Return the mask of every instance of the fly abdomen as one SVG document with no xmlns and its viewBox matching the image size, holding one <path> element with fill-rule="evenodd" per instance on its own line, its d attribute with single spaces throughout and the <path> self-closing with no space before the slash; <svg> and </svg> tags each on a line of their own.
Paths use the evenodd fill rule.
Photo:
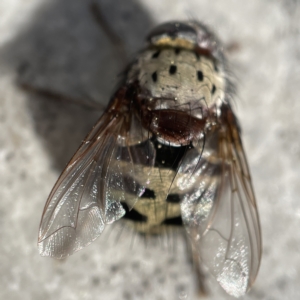
<svg viewBox="0 0 300 300">
<path fill-rule="evenodd" d="M 133 209 L 129 210 L 128 206 L 125 202 L 121 202 L 122 205 L 126 213 L 125 214 L 123 218 L 126 219 L 128 219 L 134 222 L 144 223 L 147 222 L 147 217 L 139 213 L 137 210 Z"/>
<path fill-rule="evenodd" d="M 181 198 L 179 194 L 175 193 L 169 193 L 169 182 L 176 176 L 182 160 L 187 150 L 192 148 L 192 145 L 187 146 L 175 147 L 161 143 L 155 136 L 144 143 L 152 143 L 156 154 L 153 167 L 150 173 L 149 183 L 142 193 L 132 209 L 130 211 L 130 195 L 127 195 L 128 202 L 121 202 L 126 212 L 124 218 L 129 221 L 131 221 L 136 231 L 145 234 L 155 234 L 160 233 L 163 229 L 163 227 L 178 226 L 182 225 L 180 206 Z M 137 187 L 141 185 L 139 181 L 143 176 L 136 176 L 135 178 Z M 140 144 L 131 147 L 141 148 L 144 145 Z M 132 198 L 134 194 L 132 190 Z"/>
</svg>

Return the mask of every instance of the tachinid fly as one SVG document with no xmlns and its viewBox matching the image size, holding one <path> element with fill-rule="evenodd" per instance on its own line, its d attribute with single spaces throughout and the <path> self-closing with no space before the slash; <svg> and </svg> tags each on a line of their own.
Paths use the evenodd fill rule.
<svg viewBox="0 0 300 300">
<path fill-rule="evenodd" d="M 203 262 L 227 293 L 237 297 L 244 294 L 252 286 L 259 268 L 261 256 L 261 237 L 258 213 L 249 171 L 240 136 L 239 124 L 231 107 L 232 85 L 228 76 L 228 71 L 220 43 L 212 33 L 198 21 L 172 22 L 160 25 L 149 34 L 147 47 L 139 53 L 136 59 L 127 69 L 122 83 L 113 96 L 106 110 L 77 151 L 57 181 L 46 203 L 41 220 L 38 243 L 40 255 L 63 258 L 88 245 L 100 235 L 106 226 L 124 217 L 134 222 L 136 230 L 141 233 L 150 234 L 162 233 L 165 226 L 184 225 L 198 263 Z"/>
</svg>

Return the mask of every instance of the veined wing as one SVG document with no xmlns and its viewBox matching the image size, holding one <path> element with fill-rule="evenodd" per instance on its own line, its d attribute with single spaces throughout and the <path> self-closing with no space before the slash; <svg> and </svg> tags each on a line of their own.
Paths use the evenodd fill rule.
<svg viewBox="0 0 300 300">
<path fill-rule="evenodd" d="M 152 145 L 146 142 L 137 149 L 130 147 L 131 142 L 146 141 L 145 132 L 141 126 L 139 131 L 132 127 L 133 114 L 127 109 L 117 111 L 110 109 L 102 116 L 73 157 L 59 178 L 49 196 L 44 209 L 40 226 L 38 243 L 40 255 L 62 258 L 76 252 L 92 242 L 101 234 L 105 226 L 121 218 L 126 213 L 120 202 L 126 193 L 131 193 L 134 202 L 138 199 L 145 189 L 143 182 L 134 180 L 135 164 L 140 162 L 144 165 L 154 165 L 154 151 Z M 117 101 L 120 106 L 123 99 Z"/>
<path fill-rule="evenodd" d="M 256 203 L 246 159 L 240 138 L 237 123 L 232 111 L 228 107 L 225 111 L 225 123 L 219 132 L 208 141 L 203 152 L 201 160 L 194 173 L 198 187 L 193 189 L 184 196 L 181 206 L 183 222 L 191 239 L 199 253 L 200 258 L 228 294 L 238 297 L 246 293 L 253 283 L 258 272 L 261 256 L 261 237 L 259 220 Z"/>
</svg>

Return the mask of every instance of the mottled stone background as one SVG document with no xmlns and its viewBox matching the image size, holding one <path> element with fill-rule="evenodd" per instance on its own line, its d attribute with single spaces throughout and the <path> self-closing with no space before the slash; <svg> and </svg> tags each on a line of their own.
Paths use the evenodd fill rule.
<svg viewBox="0 0 300 300">
<path fill-rule="evenodd" d="M 152 244 L 147 246 L 136 236 L 133 247 L 128 247 L 128 240 L 132 240 L 132 233 L 123 231 L 118 239 L 107 234 L 82 251 L 62 262 L 39 256 L 36 243 L 38 227 L 42 210 L 48 194 L 59 174 L 85 135 L 101 113 L 73 103 L 63 102 L 31 94 L 19 88 L 17 82 L 21 81 L 78 99 L 95 99 L 105 105 L 118 79 L 122 66 L 108 40 L 92 18 L 89 9 L 89 1 L 71 0 L 0 0 L 0 9 L 0 202 L 0 298 L 14 300 L 101 299 L 195 299 L 196 288 L 193 271 L 187 257 L 184 242 L 180 237 L 174 237 L 170 243 L 175 247 L 166 247 Z M 300 3 L 296 0 L 254 0 L 250 1 L 232 0 L 192 0 L 180 1 L 136 0 L 118 1 L 98 0 L 100 7 L 107 20 L 123 39 L 130 58 L 143 44 L 144 36 L 154 25 L 167 20 L 194 18 L 204 21 L 216 31 L 226 46 L 235 45 L 228 56 L 237 79 L 236 109 L 243 128 L 243 137 L 251 169 L 260 211 L 264 243 L 261 269 L 254 287 L 244 299 L 293 300 L 300 299 L 300 182 L 300 47 Z M 211 295 L 208 299 L 230 299 L 209 276 L 208 283 Z"/>
</svg>

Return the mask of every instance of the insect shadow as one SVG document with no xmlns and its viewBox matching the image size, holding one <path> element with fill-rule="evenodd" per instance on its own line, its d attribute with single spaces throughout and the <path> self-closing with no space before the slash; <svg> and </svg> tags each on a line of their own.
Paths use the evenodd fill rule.
<svg viewBox="0 0 300 300">
<path fill-rule="evenodd" d="M 136 49 L 140 48 L 146 34 L 152 26 L 152 22 L 146 11 L 135 0 L 123 1 L 74 1 L 70 0 L 62 1 L 57 0 L 42 4 L 35 13 L 27 27 L 6 47 L 3 55 L 5 63 L 17 71 L 17 84 L 44 90 L 49 92 L 50 97 L 34 93 L 28 93 L 28 110 L 32 117 L 34 126 L 40 140 L 53 161 L 53 167 L 61 171 L 101 114 L 101 109 L 91 109 L 87 103 L 91 102 L 104 108 L 118 82 L 118 77 L 125 65 L 118 56 L 104 30 L 100 27 L 91 11 L 92 4 L 96 3 L 105 20 L 112 29 L 123 41 L 129 60 Z M 58 95 L 71 101 L 58 101 Z M 72 101 L 77 100 L 81 105 Z"/>
</svg>

